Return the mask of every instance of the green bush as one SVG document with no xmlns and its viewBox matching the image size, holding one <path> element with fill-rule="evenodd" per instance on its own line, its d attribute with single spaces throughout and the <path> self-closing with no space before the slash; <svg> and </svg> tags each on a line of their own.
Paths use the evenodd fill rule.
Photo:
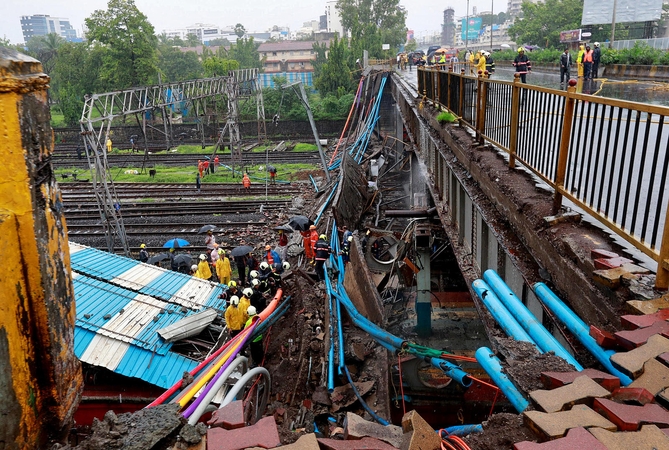
<svg viewBox="0 0 669 450">
<path fill-rule="evenodd" d="M 449 112 L 445 111 L 439 114 L 436 118 L 437 121 L 442 124 L 445 123 L 454 123 L 457 119 L 455 115 Z"/>
</svg>

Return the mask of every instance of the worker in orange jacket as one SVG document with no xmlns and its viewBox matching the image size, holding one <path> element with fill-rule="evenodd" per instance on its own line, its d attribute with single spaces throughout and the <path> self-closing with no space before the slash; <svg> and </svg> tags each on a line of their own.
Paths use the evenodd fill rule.
<svg viewBox="0 0 669 450">
<path fill-rule="evenodd" d="M 315 225 L 311 225 L 310 228 L 310 241 L 311 257 L 310 261 L 313 265 L 315 262 L 315 247 L 317 242 L 319 238 L 319 235 Z"/>
<path fill-rule="evenodd" d="M 243 186 L 245 189 L 250 190 L 251 181 L 247 173 L 244 173 L 242 182 Z"/>
</svg>

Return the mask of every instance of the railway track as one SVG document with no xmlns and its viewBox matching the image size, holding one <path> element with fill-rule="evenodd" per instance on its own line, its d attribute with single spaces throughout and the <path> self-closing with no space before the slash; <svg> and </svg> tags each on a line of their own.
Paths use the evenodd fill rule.
<svg viewBox="0 0 669 450">
<path fill-rule="evenodd" d="M 263 198 L 266 192 L 268 196 L 276 197 L 281 196 L 291 197 L 300 193 L 299 187 L 294 185 L 280 184 L 268 186 L 266 191 L 265 184 L 256 183 L 251 185 L 250 189 L 246 190 L 240 184 L 232 183 L 203 183 L 200 192 L 196 190 L 194 184 L 168 183 L 114 183 L 114 187 L 119 199 L 127 199 L 142 198 L 146 199 L 157 198 L 191 198 L 194 202 L 198 199 L 207 198 L 214 196 L 227 197 L 246 197 Z M 94 199 L 95 192 L 90 183 L 60 183 L 64 203 L 73 202 L 90 201 Z"/>
</svg>

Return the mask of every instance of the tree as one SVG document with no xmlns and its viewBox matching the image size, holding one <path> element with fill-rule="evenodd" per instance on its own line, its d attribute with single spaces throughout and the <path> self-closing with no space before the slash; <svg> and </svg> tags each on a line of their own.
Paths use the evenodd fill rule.
<svg viewBox="0 0 669 450">
<path fill-rule="evenodd" d="M 253 37 L 249 37 L 248 39 L 237 39 L 237 43 L 232 45 L 229 51 L 229 57 L 239 62 L 239 68 L 262 68 L 264 62 L 260 58 L 258 51 L 259 44 L 255 43 Z"/>
<path fill-rule="evenodd" d="M 351 33 L 351 48 L 356 52 L 355 57 L 361 57 L 362 50 L 368 50 L 371 57 L 383 57 L 382 44 L 389 44 L 391 48 L 397 48 L 406 41 L 406 12 L 403 7 L 399 5 L 399 0 L 338 0 L 336 7 L 340 14 L 343 27 Z"/>
<path fill-rule="evenodd" d="M 416 40 L 412 38 L 406 43 L 405 47 L 405 51 L 410 52 L 412 52 L 416 50 L 417 48 L 417 44 Z"/>
<path fill-rule="evenodd" d="M 205 77 L 209 77 L 226 76 L 230 70 L 236 70 L 240 68 L 238 61 L 229 59 L 222 58 L 218 56 L 211 56 L 204 59 L 202 64 L 204 71 Z"/>
<path fill-rule="evenodd" d="M 237 23 L 234 28 L 234 33 L 239 37 L 237 38 L 242 38 L 246 33 L 245 27 L 240 23 Z"/>
<path fill-rule="evenodd" d="M 45 73 L 50 74 L 52 71 L 55 64 L 59 48 L 61 46 L 67 41 L 55 33 L 51 33 L 44 36 L 33 36 L 26 44 L 29 54 L 39 60 L 42 64 Z"/>
<path fill-rule="evenodd" d="M 107 6 L 107 10 L 96 10 L 85 22 L 88 29 L 88 39 L 91 44 L 98 42 L 107 48 L 100 75 L 107 89 L 119 89 L 150 84 L 155 81 L 155 76 L 157 72 L 157 39 L 154 33 L 154 29 L 146 17 L 135 5 L 134 0 L 110 0 Z"/>
<path fill-rule="evenodd" d="M 198 54 L 192 51 L 184 52 L 178 48 L 170 47 L 162 47 L 159 53 L 159 69 L 163 77 L 163 81 L 168 82 L 174 82 L 192 79 L 201 78 L 203 73 L 203 68 L 202 64 L 199 60 Z"/>
<path fill-rule="evenodd" d="M 516 18 L 513 25 L 508 30 L 509 35 L 519 44 L 534 44 L 539 46 L 556 48 L 560 47 L 560 32 L 580 28 L 583 6 L 583 0 L 546 0 L 542 3 L 522 2 L 523 19 Z"/>
<path fill-rule="evenodd" d="M 190 33 L 186 36 L 186 38 L 185 45 L 189 47 L 195 47 L 202 44 L 200 40 L 196 34 Z"/>
<path fill-rule="evenodd" d="M 329 52 L 327 60 L 322 66 L 319 71 L 319 75 L 314 80 L 314 85 L 319 91 L 321 96 L 325 97 L 332 94 L 338 98 L 352 90 L 352 79 L 350 69 L 347 64 L 348 54 L 348 43 L 346 38 L 340 40 L 336 35 L 329 47 Z"/>
</svg>

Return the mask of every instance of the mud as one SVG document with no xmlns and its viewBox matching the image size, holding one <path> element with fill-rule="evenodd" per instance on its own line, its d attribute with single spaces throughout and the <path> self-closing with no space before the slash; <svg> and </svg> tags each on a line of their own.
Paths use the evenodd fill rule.
<svg viewBox="0 0 669 450">
<path fill-rule="evenodd" d="M 522 416 L 514 414 L 502 413 L 493 415 L 487 420 L 482 423 L 483 429 L 483 433 L 479 434 L 472 434 L 463 439 L 472 450 L 512 450 L 514 443 L 525 441 L 537 441 L 537 439 L 532 431 L 523 424 Z"/>
</svg>

